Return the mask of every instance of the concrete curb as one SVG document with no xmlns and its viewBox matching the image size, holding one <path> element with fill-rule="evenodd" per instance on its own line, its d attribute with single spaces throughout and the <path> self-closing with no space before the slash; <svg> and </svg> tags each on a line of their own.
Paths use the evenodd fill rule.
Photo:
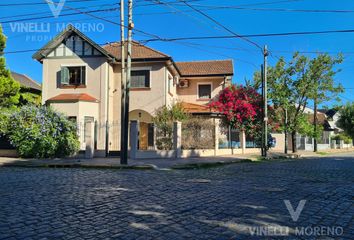
<svg viewBox="0 0 354 240">
<path fill-rule="evenodd" d="M 3 164 L 1 167 L 38 168 L 76 168 L 97 169 L 101 169 L 132 170 L 176 170 L 197 169 L 201 169 L 208 168 L 219 167 L 232 164 L 241 163 L 250 163 L 255 161 L 251 159 L 237 159 L 239 160 L 229 161 L 205 162 L 198 163 L 180 164 L 173 165 L 170 167 L 164 168 L 160 168 L 152 164 L 140 165 L 88 165 L 75 163 L 73 164 L 68 163 L 58 164 L 50 164 L 44 163 L 45 164 L 22 163 L 15 163 Z"/>
</svg>

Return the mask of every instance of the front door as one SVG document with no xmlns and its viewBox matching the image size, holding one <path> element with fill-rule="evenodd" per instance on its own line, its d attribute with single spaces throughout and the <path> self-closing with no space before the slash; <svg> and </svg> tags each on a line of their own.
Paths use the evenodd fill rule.
<svg viewBox="0 0 354 240">
<path fill-rule="evenodd" d="M 139 130 L 139 150 L 147 150 L 148 148 L 148 123 L 142 122 L 140 122 Z"/>
</svg>

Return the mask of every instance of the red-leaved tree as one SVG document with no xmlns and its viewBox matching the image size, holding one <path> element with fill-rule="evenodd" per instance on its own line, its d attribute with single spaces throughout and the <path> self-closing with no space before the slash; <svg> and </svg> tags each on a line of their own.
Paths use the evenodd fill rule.
<svg viewBox="0 0 354 240">
<path fill-rule="evenodd" d="M 228 87 L 221 91 L 218 97 L 208 105 L 212 108 L 225 115 L 225 122 L 233 128 L 238 129 L 245 132 L 249 135 L 253 136 L 256 138 L 260 137 L 262 126 L 262 96 L 253 88 L 249 86 L 233 85 Z"/>
</svg>

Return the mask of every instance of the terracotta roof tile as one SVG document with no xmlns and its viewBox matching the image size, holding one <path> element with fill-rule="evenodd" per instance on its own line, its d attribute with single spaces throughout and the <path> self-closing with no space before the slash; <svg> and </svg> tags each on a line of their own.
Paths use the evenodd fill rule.
<svg viewBox="0 0 354 240">
<path fill-rule="evenodd" d="M 169 60 L 170 56 L 151 48 L 143 45 L 133 40 L 132 45 L 132 59 L 159 59 L 164 58 Z M 114 42 L 116 43 L 111 43 L 104 46 L 103 45 L 103 49 L 104 49 L 115 57 L 119 60 L 121 59 L 121 43 L 119 42 Z"/>
<path fill-rule="evenodd" d="M 183 109 L 187 112 L 190 113 L 210 113 L 217 112 L 207 106 L 203 105 L 194 104 L 192 103 L 182 102 L 181 104 Z"/>
<path fill-rule="evenodd" d="M 60 94 L 47 100 L 48 101 L 82 101 L 95 102 L 99 101 L 97 99 L 87 94 L 83 93 L 81 94 Z"/>
<path fill-rule="evenodd" d="M 180 72 L 182 76 L 203 76 L 224 75 L 233 75 L 233 64 L 232 60 L 214 60 L 210 61 L 203 61 L 181 62 L 176 62 L 176 65 Z"/>
</svg>

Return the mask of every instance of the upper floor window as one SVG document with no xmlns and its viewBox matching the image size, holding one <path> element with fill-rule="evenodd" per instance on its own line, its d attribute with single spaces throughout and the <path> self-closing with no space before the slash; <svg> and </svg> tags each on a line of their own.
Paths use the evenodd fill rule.
<svg viewBox="0 0 354 240">
<path fill-rule="evenodd" d="M 198 84 L 198 98 L 201 99 L 211 99 L 211 94 L 212 88 L 211 84 Z"/>
<path fill-rule="evenodd" d="M 61 85 L 69 85 L 74 86 L 85 85 L 86 83 L 86 67 L 84 66 L 63 66 L 61 69 Z"/>
<path fill-rule="evenodd" d="M 131 88 L 150 88 L 150 70 L 132 70 L 131 73 Z"/>
</svg>

